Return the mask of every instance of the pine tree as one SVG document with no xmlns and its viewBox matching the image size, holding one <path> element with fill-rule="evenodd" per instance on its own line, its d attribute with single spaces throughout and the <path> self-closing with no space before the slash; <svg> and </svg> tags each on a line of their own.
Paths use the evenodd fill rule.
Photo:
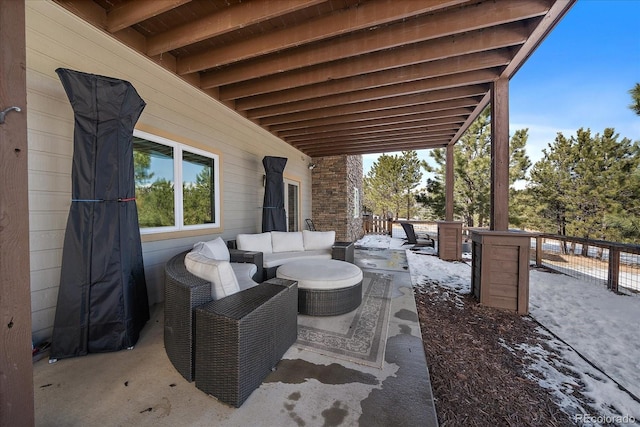
<svg viewBox="0 0 640 427">
<path fill-rule="evenodd" d="M 454 216 L 462 219 L 465 224 L 470 227 L 478 226 L 482 227 L 487 225 L 490 215 L 491 201 L 490 197 L 491 135 L 490 109 L 486 108 L 454 146 Z M 426 165 L 427 172 L 435 173 L 435 177 L 427 193 L 421 195 L 420 201 L 425 204 L 436 203 L 435 208 L 439 209 L 438 203 L 444 199 L 446 168 L 446 153 L 444 149 L 432 150 L 430 154 L 437 167 Z M 510 186 L 518 179 L 524 179 L 527 170 L 531 164 L 525 150 L 529 130 L 523 129 L 516 132 L 510 140 Z"/>
<path fill-rule="evenodd" d="M 632 104 L 628 107 L 631 109 L 638 115 L 640 115 L 640 83 L 636 83 L 636 84 L 629 92 L 632 98 Z"/>
<path fill-rule="evenodd" d="M 364 202 L 369 209 L 385 217 L 393 217 L 398 218 L 404 205 L 407 209 L 406 213 L 409 218 L 415 198 L 414 191 L 422 179 L 421 164 L 415 151 L 404 151 L 401 156 L 382 154 L 373 165 L 364 180 Z"/>
<path fill-rule="evenodd" d="M 581 128 L 569 140 L 559 133 L 553 144 L 543 151 L 544 156 L 532 169 L 528 191 L 538 203 L 538 214 L 541 220 L 540 224 L 555 222 L 555 230 L 550 230 L 544 227 L 539 231 L 549 231 L 561 234 L 593 239 L 616 240 L 627 240 L 638 237 L 638 215 L 640 211 L 639 191 L 640 177 L 640 147 L 626 138 L 619 141 L 614 129 L 608 128 L 601 134 L 592 135 L 590 130 Z M 586 256 L 587 247 L 582 250 Z"/>
<path fill-rule="evenodd" d="M 536 224 L 539 231 L 551 232 L 561 235 L 566 235 L 566 229 L 568 218 L 568 205 L 571 200 L 570 189 L 572 185 L 572 176 L 575 160 L 570 141 L 565 138 L 562 134 L 558 133 L 553 145 L 549 143 L 548 150 L 543 148 L 543 158 L 534 165 L 531 171 L 528 190 L 533 199 L 537 201 L 536 215 L 540 221 Z"/>
<path fill-rule="evenodd" d="M 406 201 L 406 218 L 411 220 L 411 210 L 415 203 L 415 196 L 414 191 L 417 186 L 421 183 L 423 174 L 422 175 L 421 166 L 422 163 L 419 159 L 416 151 L 411 150 L 402 152 L 401 161 L 402 166 L 401 179 L 405 201 Z"/>
</svg>

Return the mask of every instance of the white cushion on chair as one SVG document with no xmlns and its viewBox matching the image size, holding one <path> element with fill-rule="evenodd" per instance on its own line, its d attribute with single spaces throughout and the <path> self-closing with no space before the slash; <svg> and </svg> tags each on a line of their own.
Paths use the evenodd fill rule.
<svg viewBox="0 0 640 427">
<path fill-rule="evenodd" d="M 257 271 L 257 266 L 252 263 L 238 263 L 232 262 L 230 264 L 234 272 L 239 285 L 241 291 L 257 285 L 253 278 Z"/>
<path fill-rule="evenodd" d="M 328 231 L 324 232 L 303 230 L 302 232 L 303 236 L 304 250 L 314 250 L 331 249 L 335 241 L 335 231 Z"/>
<path fill-rule="evenodd" d="M 239 284 L 229 261 L 211 259 L 197 252 L 189 252 L 185 257 L 185 265 L 188 271 L 198 277 L 211 282 L 211 294 L 213 299 L 217 300 L 236 293 L 240 291 Z"/>
<path fill-rule="evenodd" d="M 239 250 L 262 252 L 263 253 L 273 253 L 272 247 L 271 232 L 265 232 L 267 233 L 251 234 L 238 234 L 236 238 L 236 245 Z"/>
<path fill-rule="evenodd" d="M 201 254 L 211 259 L 229 261 L 230 259 L 230 254 L 228 249 L 225 243 L 221 237 L 219 237 L 213 240 L 205 242 L 199 242 L 193 245 L 193 251 Z"/>
<path fill-rule="evenodd" d="M 301 232 L 286 232 L 272 231 L 271 233 L 273 253 L 284 252 L 300 251 L 304 251 L 305 249 L 303 241 L 303 236 Z"/>
</svg>

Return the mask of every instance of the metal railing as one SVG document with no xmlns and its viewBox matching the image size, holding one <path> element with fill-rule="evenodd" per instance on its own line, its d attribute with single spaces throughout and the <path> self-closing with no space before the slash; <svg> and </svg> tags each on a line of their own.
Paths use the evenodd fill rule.
<svg viewBox="0 0 640 427">
<path fill-rule="evenodd" d="M 531 259 L 536 265 L 546 267 L 579 279 L 605 285 L 610 290 L 620 293 L 640 293 L 640 245 L 625 244 L 607 241 L 587 239 L 575 237 L 541 233 L 531 239 Z M 399 238 L 406 237 L 399 221 L 376 218 L 365 218 L 363 222 L 365 234 L 384 234 Z M 433 238 L 437 240 L 438 228 L 438 221 L 405 221 L 412 223 L 416 232 L 429 234 Z M 469 230 L 463 226 L 463 240 L 468 234 Z"/>
<path fill-rule="evenodd" d="M 532 240 L 532 258 L 537 265 L 548 267 L 574 277 L 606 285 L 611 290 L 615 292 L 640 292 L 640 245 L 632 245 L 613 242 L 547 234 L 541 234 Z"/>
</svg>

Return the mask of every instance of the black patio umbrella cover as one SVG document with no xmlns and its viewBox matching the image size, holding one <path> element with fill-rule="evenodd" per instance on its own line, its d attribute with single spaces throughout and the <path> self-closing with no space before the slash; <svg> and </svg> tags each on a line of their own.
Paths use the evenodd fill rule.
<svg viewBox="0 0 640 427">
<path fill-rule="evenodd" d="M 286 215 L 284 205 L 284 187 L 283 172 L 287 162 L 287 158 L 279 157 L 265 156 L 263 159 L 263 165 L 266 173 L 265 190 L 263 206 L 262 229 L 263 232 L 276 231 L 287 231 Z"/>
<path fill-rule="evenodd" d="M 65 69 L 56 69 L 74 111 L 74 147 L 72 171 L 72 199 L 64 241 L 59 291 L 51 347 L 50 359 L 55 359 L 85 355 L 89 353 L 113 351 L 131 347 L 137 342 L 141 330 L 149 318 L 149 311 L 135 196 L 132 137 L 135 124 L 146 105 L 130 83 L 122 80 Z"/>
</svg>

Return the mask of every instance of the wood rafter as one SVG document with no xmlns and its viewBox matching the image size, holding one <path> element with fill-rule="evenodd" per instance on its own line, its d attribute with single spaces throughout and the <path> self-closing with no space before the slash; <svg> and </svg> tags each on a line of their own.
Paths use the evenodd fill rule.
<svg viewBox="0 0 640 427">
<path fill-rule="evenodd" d="M 374 112 L 362 112 L 339 116 L 320 117 L 315 119 L 305 121 L 296 125 L 289 123 L 271 126 L 270 130 L 276 132 L 281 136 L 289 136 L 312 133 L 318 131 L 330 131 L 345 123 L 348 128 L 367 126 L 367 123 L 385 121 L 385 124 L 408 122 L 414 119 L 419 120 L 425 118 L 437 118 L 441 117 L 468 114 L 469 110 L 474 108 L 477 102 L 474 102 L 470 99 L 464 98 L 460 100 L 447 101 L 439 103 L 437 107 L 426 107 L 422 105 L 402 107 Z"/>
<path fill-rule="evenodd" d="M 427 19 L 413 25 L 408 25 L 404 22 L 382 28 L 373 39 L 368 32 L 358 32 L 338 40 L 329 40 L 304 49 L 296 49 L 282 55 L 262 57 L 257 60 L 249 61 L 204 74 L 202 83 L 208 87 L 234 83 L 273 74 L 359 56 L 367 53 L 378 52 L 394 48 L 410 46 L 417 43 L 465 33 L 476 30 L 497 28 L 515 20 L 513 10 L 502 1 L 495 4 L 473 22 L 469 22 L 468 9 L 457 10 L 448 14 L 444 25 L 435 25 Z M 529 17 L 537 17 L 547 9 L 546 2 L 534 1 L 516 2 L 517 7 Z"/>
<path fill-rule="evenodd" d="M 493 31 L 475 31 L 459 36 L 449 36 L 445 38 L 357 57 L 352 60 L 328 63 L 317 66 L 310 70 L 305 68 L 290 72 L 252 80 L 227 86 L 223 91 L 223 99 L 236 99 L 270 92 L 286 90 L 295 87 L 306 86 L 326 81 L 359 76 L 387 70 L 391 71 L 439 60 L 448 60 L 473 53 L 493 50 L 525 43 L 527 29 L 521 25 L 501 27 Z M 203 87 L 210 87 L 204 79 L 201 83 Z"/>
<path fill-rule="evenodd" d="M 314 126 L 303 129 L 297 129 L 290 131 L 281 131 L 283 136 L 306 135 L 315 133 L 328 132 L 332 130 L 346 130 L 356 128 L 362 129 L 385 125 L 393 125 L 402 126 L 413 121 L 448 118 L 452 121 L 458 122 L 470 112 L 472 108 L 455 108 L 450 110 L 436 111 L 429 111 L 398 117 L 382 117 L 364 121 L 354 124 L 348 122 L 344 122 L 335 124 Z"/>
<path fill-rule="evenodd" d="M 360 154 L 446 146 L 455 143 L 490 101 L 490 87 L 500 79 L 510 79 L 576 1 L 567 0 L 282 0 L 275 2 L 256 0 L 136 0 L 54 0 L 62 6 L 139 52 L 308 155 Z"/>
<path fill-rule="evenodd" d="M 240 3 L 208 16 L 184 24 L 169 31 L 157 35 L 148 39 L 148 49 L 147 54 L 151 56 L 159 54 L 204 40 L 222 35 L 247 26 L 256 24 L 289 13 L 319 4 L 326 0 L 280 0 L 276 2 L 267 2 L 263 1 Z"/>
<path fill-rule="evenodd" d="M 316 109 L 265 117 L 260 120 L 261 126 L 269 126 L 272 130 L 274 125 L 283 124 L 283 129 L 289 129 L 306 126 L 303 122 L 321 117 L 325 118 L 332 117 L 337 117 L 366 112 L 373 112 L 385 110 L 393 110 L 397 108 L 468 98 L 476 99 L 486 93 L 486 85 L 472 85 L 455 88 L 429 91 L 414 94 L 397 96 L 388 98 L 365 101 L 366 105 L 359 103 L 338 104 L 333 106 Z"/>
<path fill-rule="evenodd" d="M 113 9 L 107 13 L 107 29 L 111 34 L 133 25 L 156 16 L 190 2 L 192 0 L 156 0 L 152 2 L 133 2 L 125 3 Z"/>
</svg>

